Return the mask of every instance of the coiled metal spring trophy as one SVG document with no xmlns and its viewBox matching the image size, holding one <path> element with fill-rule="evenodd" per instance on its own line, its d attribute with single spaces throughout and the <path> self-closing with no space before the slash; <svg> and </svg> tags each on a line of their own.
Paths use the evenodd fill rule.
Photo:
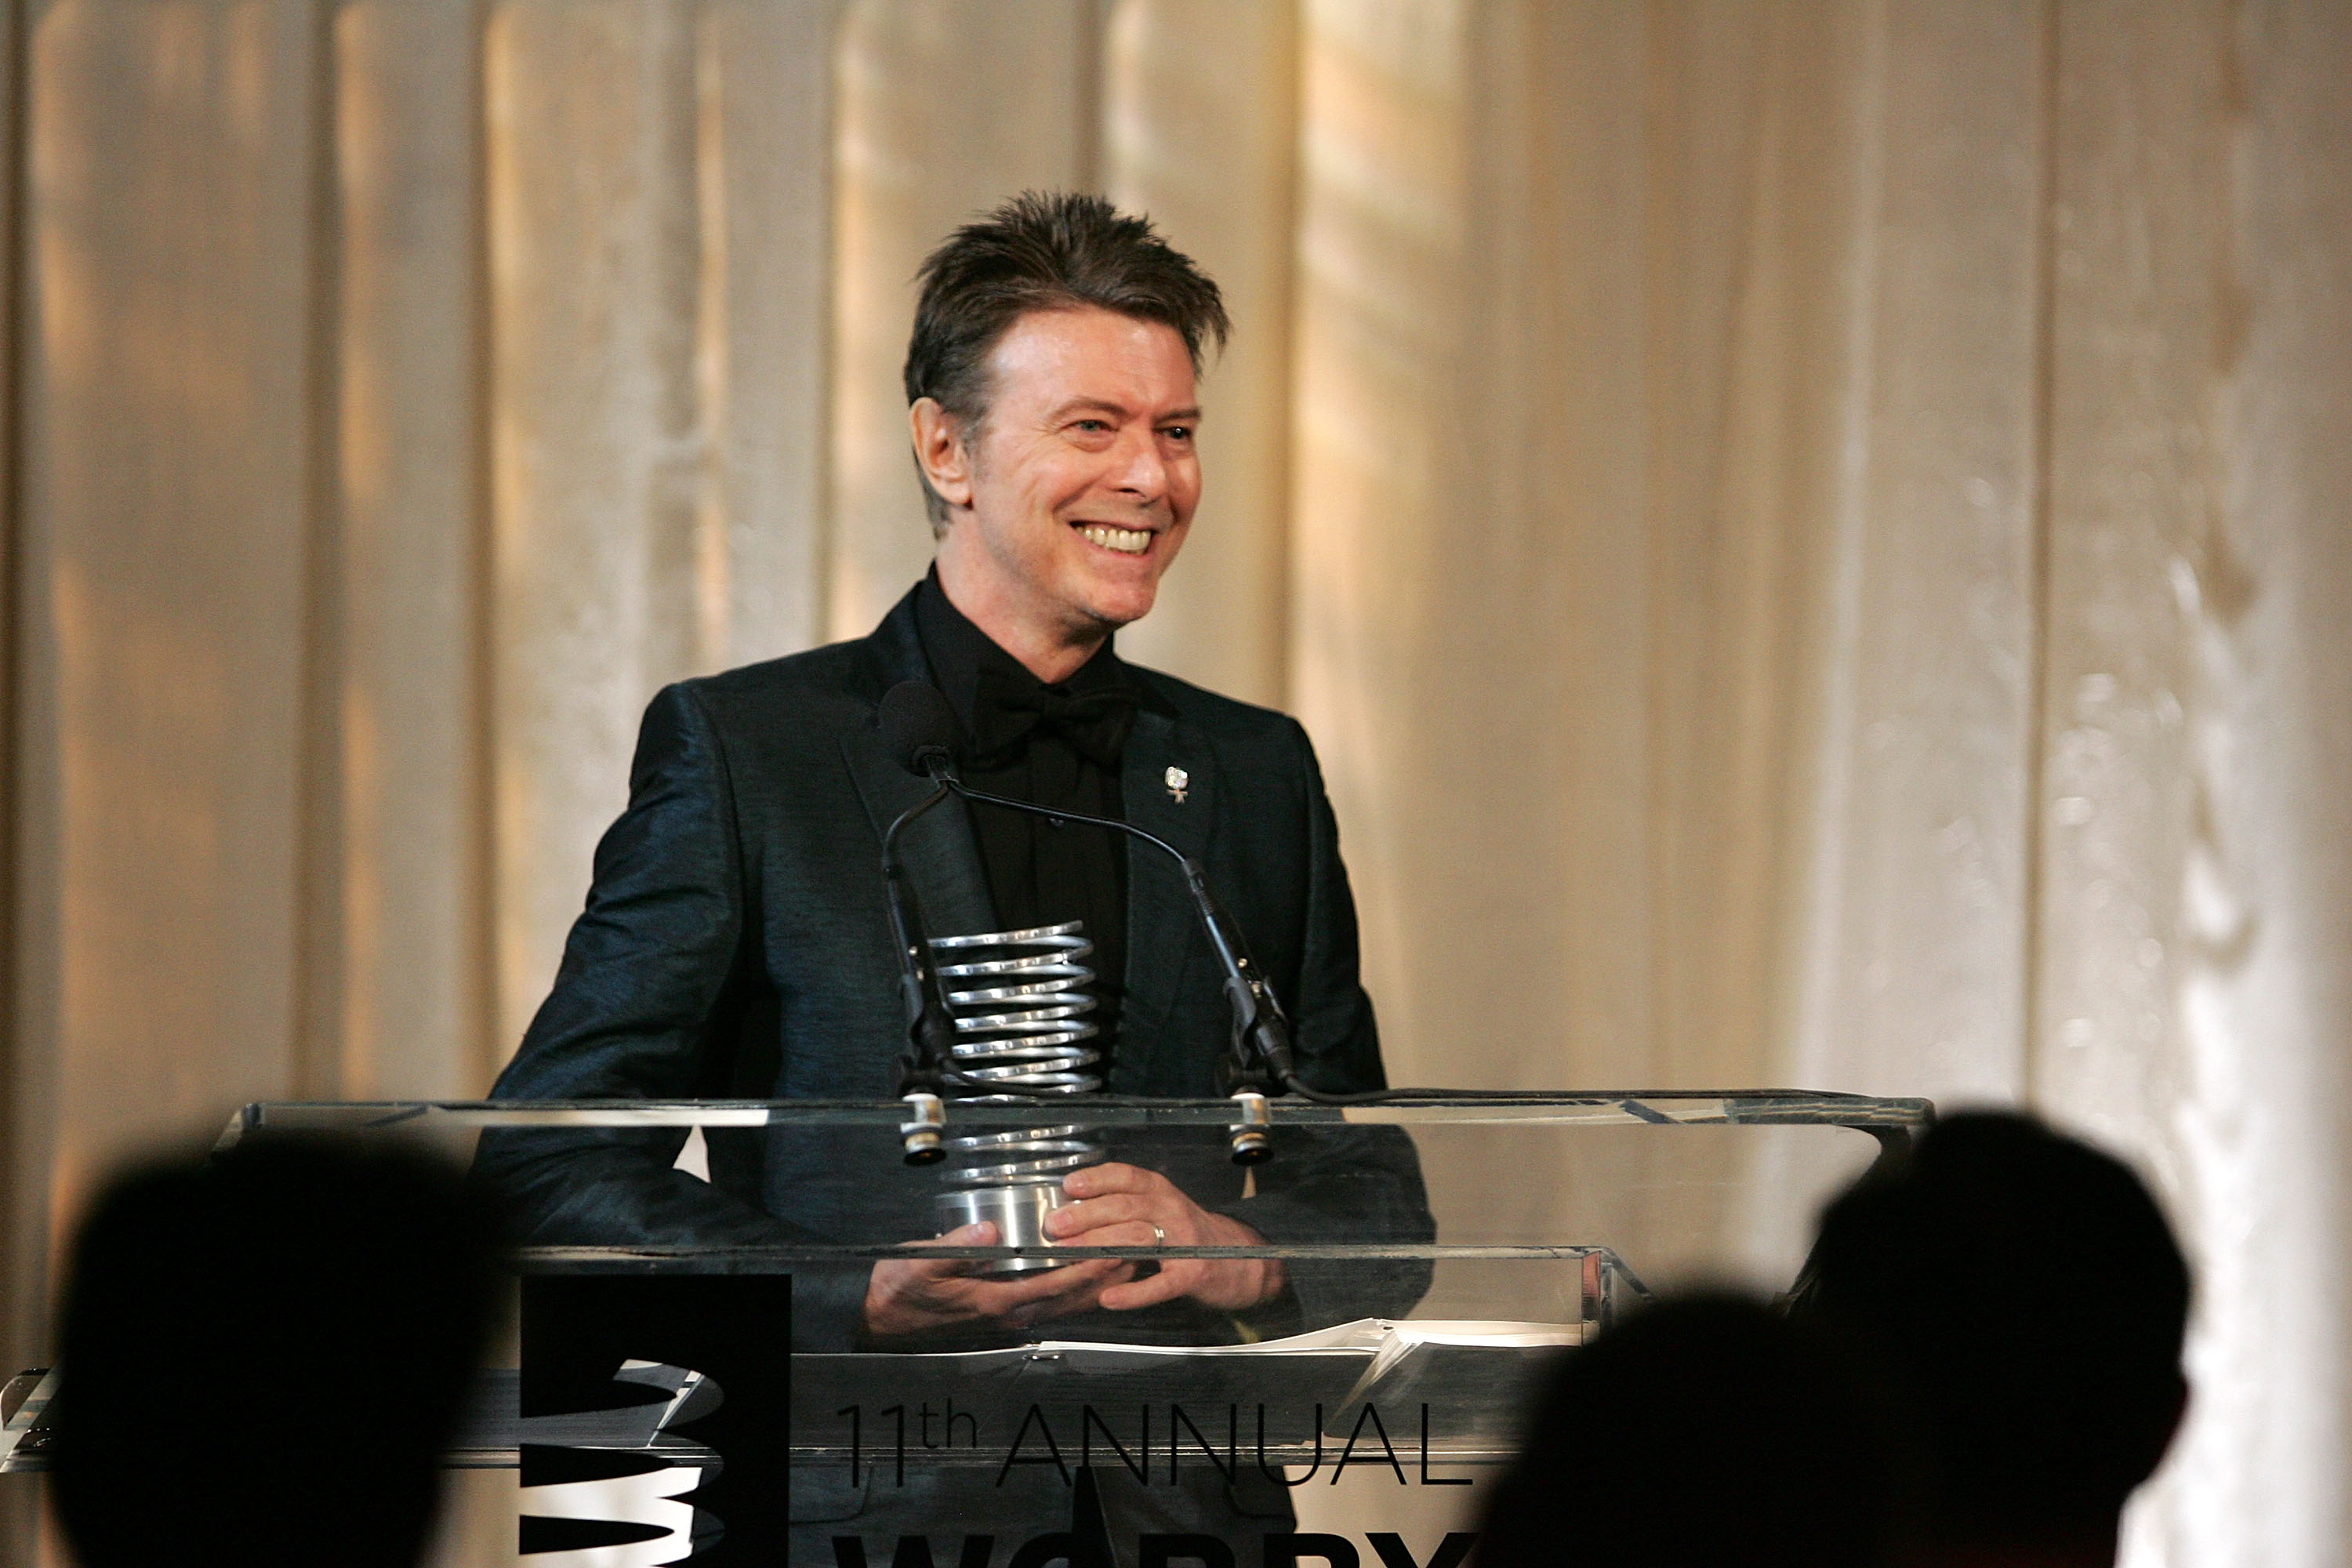
<svg viewBox="0 0 2352 1568">
<path fill-rule="evenodd" d="M 1093 1011 L 1091 943 L 1075 921 L 1025 930 L 935 939 L 929 944 L 953 1014 L 955 1069 L 966 1083 L 1005 1085 L 1016 1093 L 960 1095 L 970 1103 L 1023 1103 L 1041 1096 L 1082 1095 L 1102 1089 Z M 936 1205 L 942 1231 L 983 1220 L 996 1225 L 1000 1245 L 1024 1247 L 1045 1245 L 1045 1217 L 1068 1202 L 1059 1184 L 1067 1173 L 1102 1157 L 1085 1125 L 1066 1123 L 950 1137 L 944 1141 L 950 1156 Z M 984 1271 L 1000 1277 L 1060 1267 L 1046 1258 L 1017 1258 L 993 1263 Z"/>
</svg>

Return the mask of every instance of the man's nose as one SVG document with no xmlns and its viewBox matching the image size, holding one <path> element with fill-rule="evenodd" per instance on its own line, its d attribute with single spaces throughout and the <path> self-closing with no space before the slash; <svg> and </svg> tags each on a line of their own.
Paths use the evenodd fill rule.
<svg viewBox="0 0 2352 1568">
<path fill-rule="evenodd" d="M 1157 431 L 1144 426 L 1123 432 L 1113 481 L 1121 493 L 1132 496 L 1139 506 L 1154 506 L 1165 497 L 1168 485 L 1168 466 L 1160 447 Z"/>
</svg>

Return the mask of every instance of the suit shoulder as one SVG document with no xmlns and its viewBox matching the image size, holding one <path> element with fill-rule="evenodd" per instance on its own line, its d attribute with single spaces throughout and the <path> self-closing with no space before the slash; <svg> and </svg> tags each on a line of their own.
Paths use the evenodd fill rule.
<svg viewBox="0 0 2352 1568">
<path fill-rule="evenodd" d="M 852 703 L 872 657 L 862 639 L 837 643 L 677 682 L 673 689 L 690 697 L 720 723 L 738 716 L 765 716 L 782 709 L 803 710 Z"/>
</svg>

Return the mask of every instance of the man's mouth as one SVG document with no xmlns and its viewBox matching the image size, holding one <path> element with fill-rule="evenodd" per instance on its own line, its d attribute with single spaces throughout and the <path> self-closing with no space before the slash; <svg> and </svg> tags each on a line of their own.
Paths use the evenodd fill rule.
<svg viewBox="0 0 2352 1568">
<path fill-rule="evenodd" d="M 1150 548 L 1152 537 L 1152 531 L 1126 529 L 1100 523 L 1080 523 L 1073 525 L 1087 541 L 1098 546 L 1122 553 L 1135 555 L 1145 553 Z"/>
</svg>

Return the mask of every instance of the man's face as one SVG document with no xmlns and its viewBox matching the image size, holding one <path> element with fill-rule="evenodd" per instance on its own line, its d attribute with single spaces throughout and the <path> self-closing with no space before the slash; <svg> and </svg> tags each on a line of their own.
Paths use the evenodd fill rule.
<svg viewBox="0 0 2352 1568">
<path fill-rule="evenodd" d="M 1032 312 L 1016 321 L 991 352 L 988 412 L 963 451 L 960 472 L 929 468 L 944 499 L 971 510 L 950 521 L 940 547 L 942 579 L 968 615 L 1018 624 L 1035 637 L 1064 643 L 1092 640 L 1148 613 L 1160 579 L 1181 545 L 1201 492 L 1194 432 L 1199 417 L 1192 363 L 1180 334 L 1166 325 L 1089 308 Z"/>
</svg>

